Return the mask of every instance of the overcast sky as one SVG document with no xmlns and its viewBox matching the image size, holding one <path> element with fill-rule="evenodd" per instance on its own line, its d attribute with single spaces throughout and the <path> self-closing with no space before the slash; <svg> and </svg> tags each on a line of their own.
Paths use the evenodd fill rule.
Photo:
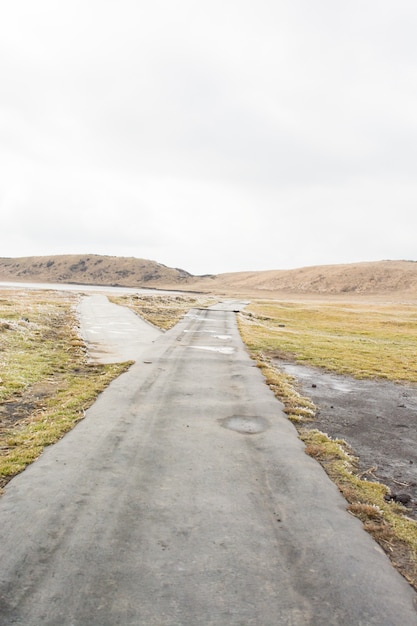
<svg viewBox="0 0 417 626">
<path fill-rule="evenodd" d="M 417 259 L 417 4 L 416 0 L 77 0 L 0 0 L 0 257 L 82 253 L 128 256 L 150 259 L 197 274 L 246 270 L 281 269 L 311 265 L 390 259 Z"/>
</svg>

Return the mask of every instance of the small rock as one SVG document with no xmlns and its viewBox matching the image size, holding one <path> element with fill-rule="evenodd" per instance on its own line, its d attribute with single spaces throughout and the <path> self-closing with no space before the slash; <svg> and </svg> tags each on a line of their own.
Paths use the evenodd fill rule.
<svg viewBox="0 0 417 626">
<path fill-rule="evenodd" d="M 411 500 L 411 496 L 407 493 L 402 492 L 400 493 L 394 493 L 389 496 L 389 499 L 394 500 L 392 501 L 398 502 L 404 505 L 405 505 L 409 504 Z"/>
</svg>

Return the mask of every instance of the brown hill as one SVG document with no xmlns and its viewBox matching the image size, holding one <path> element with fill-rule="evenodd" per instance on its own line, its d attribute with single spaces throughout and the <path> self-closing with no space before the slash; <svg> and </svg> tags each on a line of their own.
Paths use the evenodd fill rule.
<svg viewBox="0 0 417 626">
<path fill-rule="evenodd" d="M 323 297 L 362 296 L 402 298 L 412 300 L 417 299 L 417 261 L 388 261 L 308 267 L 290 270 L 277 270 L 229 273 L 199 277 L 180 269 L 171 268 L 153 261 L 128 257 L 118 257 L 94 255 L 62 255 L 45 257 L 0 258 L 0 281 L 67 283 L 75 284 L 157 288 L 191 290 L 223 294 L 232 294 L 250 297 L 277 297 L 282 296 Z"/>
<path fill-rule="evenodd" d="M 66 283 L 75 284 L 137 287 L 142 286 L 160 287 L 166 285 L 177 286 L 186 281 L 192 276 L 184 270 L 170 268 L 153 261 L 128 257 L 120 257 L 93 255 L 57 255 L 59 256 L 43 257 L 0 258 L 0 281 L 37 282 Z"/>
<path fill-rule="evenodd" d="M 417 298 L 417 262 L 409 261 L 381 261 L 379 262 L 366 262 L 354 264 L 319 266 L 306 267 L 292 270 L 276 270 L 222 274 L 212 278 L 212 285 L 218 290 L 231 291 L 250 294 L 258 293 L 265 297 L 269 294 L 289 294 L 331 296 L 371 296 L 400 295 Z M 203 289 L 207 279 L 200 284 Z M 196 280 L 194 287 L 198 285 Z"/>
</svg>

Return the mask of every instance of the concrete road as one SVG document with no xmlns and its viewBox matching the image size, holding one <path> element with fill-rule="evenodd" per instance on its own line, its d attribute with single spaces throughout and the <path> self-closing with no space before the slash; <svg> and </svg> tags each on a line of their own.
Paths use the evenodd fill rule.
<svg viewBox="0 0 417 626">
<path fill-rule="evenodd" d="M 80 323 L 80 333 L 88 348 L 88 357 L 91 361 L 105 363 L 123 362 L 137 359 L 144 350 L 148 348 L 150 344 L 161 336 L 162 331 L 141 319 L 132 311 L 126 307 L 122 307 L 111 303 L 105 295 L 101 294 L 82 297 L 77 310 Z"/>
<path fill-rule="evenodd" d="M 345 508 L 346 503 L 315 461 L 306 456 L 294 429 L 243 348 L 232 310 L 239 307 L 235 302 L 216 310 L 194 310 L 173 329 L 160 337 L 129 371 L 111 384 L 75 429 L 10 484 L 0 501 L 0 624 L 32 626 L 249 626 L 306 625 L 321 626 L 416 626 L 415 593 L 389 563 L 388 559 Z"/>
</svg>

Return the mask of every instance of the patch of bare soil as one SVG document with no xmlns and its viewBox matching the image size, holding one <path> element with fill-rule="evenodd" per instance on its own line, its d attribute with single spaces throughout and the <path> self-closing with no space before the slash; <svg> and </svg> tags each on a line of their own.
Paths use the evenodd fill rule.
<svg viewBox="0 0 417 626">
<path fill-rule="evenodd" d="M 358 460 L 358 470 L 363 478 L 384 483 L 390 490 L 390 498 L 405 505 L 408 516 L 417 519 L 417 386 L 399 384 L 378 380 L 358 380 L 345 376 L 328 373 L 321 370 L 280 360 L 274 360 L 275 365 L 295 377 L 302 395 L 310 398 L 318 408 L 314 421 L 310 421 L 304 425 L 309 428 L 316 428 L 333 438 L 343 439 L 349 444 Z"/>
<path fill-rule="evenodd" d="M 0 404 L 0 435 L 6 433 L 11 428 L 29 416 L 43 409 L 43 400 L 52 394 L 56 387 L 57 381 L 52 380 L 49 382 L 41 382 L 27 389 L 20 395 L 16 395 L 9 400 L 5 401 Z"/>
<path fill-rule="evenodd" d="M 55 377 L 49 381 L 42 381 L 30 387 L 20 394 L 17 394 L 8 400 L 0 403 L 0 437 L 9 434 L 21 424 L 30 419 L 34 418 L 44 410 L 46 399 L 55 393 L 58 383 L 58 377 Z M 12 476 L 0 476 L 0 492 L 4 487 L 11 480 Z M 8 448 L 6 447 L 1 449 L 2 452 L 7 452 Z"/>
</svg>

